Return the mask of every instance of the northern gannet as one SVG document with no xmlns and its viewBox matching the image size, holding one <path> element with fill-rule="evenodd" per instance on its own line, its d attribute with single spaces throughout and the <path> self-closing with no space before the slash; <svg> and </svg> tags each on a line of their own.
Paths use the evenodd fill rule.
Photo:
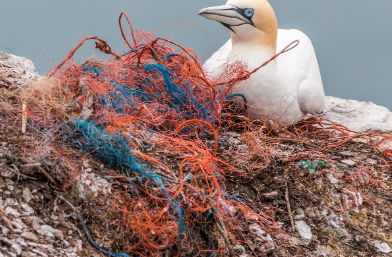
<svg viewBox="0 0 392 257">
<path fill-rule="evenodd" d="M 226 5 L 204 8 L 198 14 L 204 17 L 219 22 L 231 31 L 231 39 L 226 43 L 205 62 L 203 69 L 213 77 L 223 72 L 222 67 L 232 56 L 246 61 L 253 70 L 258 67 L 277 53 L 295 40 L 300 40 L 299 46 L 281 55 L 276 59 L 252 75 L 246 83 L 235 87 L 231 90 L 230 94 L 241 94 L 245 96 L 248 105 L 247 114 L 250 119 L 274 118 L 283 123 L 293 123 L 302 119 L 308 114 L 317 114 L 323 112 L 325 105 L 325 96 L 317 58 L 311 41 L 303 32 L 294 29 L 288 30 L 278 29 L 275 13 L 270 4 L 265 0 L 229 0 Z"/>
</svg>

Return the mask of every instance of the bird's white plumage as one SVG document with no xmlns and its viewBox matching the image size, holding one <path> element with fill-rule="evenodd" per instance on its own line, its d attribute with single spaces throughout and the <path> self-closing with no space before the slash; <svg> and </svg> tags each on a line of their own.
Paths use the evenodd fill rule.
<svg viewBox="0 0 392 257">
<path fill-rule="evenodd" d="M 244 95 L 250 107 L 249 113 L 249 117 L 253 119 L 272 117 L 286 123 L 290 123 L 298 121 L 305 117 L 308 113 L 313 114 L 320 113 L 324 110 L 325 102 L 325 96 L 322 81 L 316 56 L 313 46 L 309 38 L 305 34 L 298 30 L 290 30 L 278 29 L 277 50 L 280 51 L 295 40 L 299 40 L 300 44 L 292 50 L 281 55 L 273 62 L 252 75 L 247 83 L 233 89 L 231 93 L 239 93 Z M 203 64 L 203 68 L 210 76 L 215 77 L 223 72 L 220 68 L 230 59 L 232 47 L 231 38 Z M 247 49 L 248 54 L 236 58 L 245 58 L 252 69 L 256 68 L 269 59 L 260 57 L 260 54 L 253 52 L 252 49 Z M 270 67 L 276 64 L 276 68 Z"/>
<path fill-rule="evenodd" d="M 291 123 L 296 122 L 304 118 L 308 113 L 313 114 L 320 113 L 324 110 L 325 102 L 325 96 L 321 77 L 319 67 L 313 46 L 309 38 L 302 32 L 298 30 L 289 30 L 279 29 L 276 42 L 276 52 L 280 51 L 292 42 L 296 40 L 300 41 L 299 45 L 295 48 L 281 55 L 276 59 L 252 75 L 247 82 L 237 86 L 232 89 L 231 93 L 237 93 L 245 95 L 249 107 L 247 115 L 252 119 L 258 119 L 272 117 L 284 123 Z M 246 44 L 242 44 L 240 39 L 233 48 L 232 40 L 229 40 L 205 62 L 203 68 L 211 77 L 216 77 L 223 72 L 224 64 L 235 57 L 243 60 L 247 62 L 251 69 L 257 68 L 266 61 L 270 59 L 271 55 L 267 53 L 257 46 L 253 48 Z M 236 27 L 236 32 L 240 31 L 241 27 Z"/>
</svg>

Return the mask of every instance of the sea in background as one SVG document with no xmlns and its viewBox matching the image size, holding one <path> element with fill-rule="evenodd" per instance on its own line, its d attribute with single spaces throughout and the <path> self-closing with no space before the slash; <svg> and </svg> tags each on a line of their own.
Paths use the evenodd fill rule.
<svg viewBox="0 0 392 257">
<path fill-rule="evenodd" d="M 205 60 L 231 37 L 228 30 L 218 23 L 198 16 L 198 11 L 205 7 L 224 4 L 224 1 L 199 0 L 195 1 L 175 0 L 151 0 L 137 1 L 113 0 L 107 1 L 85 0 L 78 1 L 72 0 L 62 1 L 36 0 L 32 1 L 22 0 L 0 0 L 0 50 L 29 58 L 33 61 L 40 73 L 44 74 L 61 62 L 64 56 L 86 35 L 95 35 L 107 41 L 115 52 L 123 52 L 124 44 L 118 25 L 118 16 L 123 11 L 128 14 L 135 28 L 152 31 L 157 31 L 157 35 L 169 38 L 180 44 L 194 49 Z M 290 1 L 284 0 L 270 0 L 276 12 L 280 28 L 294 28 L 302 30 L 311 38 L 316 51 L 324 83 L 326 94 L 342 98 L 370 101 L 392 109 L 392 14 L 392 1 L 388 0 L 369 1 L 365 0 L 333 0 L 325 1 L 303 0 Z M 106 57 L 96 50 L 93 42 L 88 42 L 76 53 L 75 60 L 83 61 L 92 55 L 102 58 Z M 194 23 L 200 26 L 189 25 L 177 30 L 171 31 L 184 25 L 172 22 Z"/>
</svg>

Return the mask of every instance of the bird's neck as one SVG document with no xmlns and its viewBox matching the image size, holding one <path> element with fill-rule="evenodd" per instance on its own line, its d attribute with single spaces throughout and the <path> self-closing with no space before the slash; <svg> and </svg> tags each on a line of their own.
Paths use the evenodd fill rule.
<svg viewBox="0 0 392 257">
<path fill-rule="evenodd" d="M 277 34 L 277 29 L 276 32 L 274 31 L 267 33 L 259 31 L 248 35 L 244 34 L 232 33 L 232 53 L 241 56 L 243 52 L 252 53 L 258 53 L 262 52 L 265 56 L 270 58 L 276 54 Z"/>
</svg>

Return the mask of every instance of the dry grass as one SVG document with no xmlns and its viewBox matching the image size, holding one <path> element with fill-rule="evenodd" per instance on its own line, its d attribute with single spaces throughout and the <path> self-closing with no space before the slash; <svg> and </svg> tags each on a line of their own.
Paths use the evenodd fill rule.
<svg viewBox="0 0 392 257">
<path fill-rule="evenodd" d="M 38 112 L 45 117 L 49 118 L 56 118 L 64 121 L 69 118 L 69 113 L 66 108 L 71 105 L 70 104 L 72 98 L 68 92 L 67 88 L 61 85 L 56 79 L 44 77 L 36 82 L 31 86 L 24 88 L 15 92 L 15 97 L 19 103 L 25 103 L 28 109 L 31 109 Z"/>
</svg>

